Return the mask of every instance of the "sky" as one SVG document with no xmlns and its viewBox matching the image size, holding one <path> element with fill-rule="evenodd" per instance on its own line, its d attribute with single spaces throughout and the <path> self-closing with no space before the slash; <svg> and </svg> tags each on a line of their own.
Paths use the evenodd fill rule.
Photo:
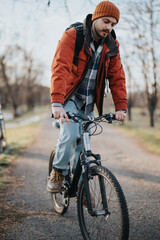
<svg viewBox="0 0 160 240">
<path fill-rule="evenodd" d="M 82 22 L 88 13 L 93 13 L 95 7 L 100 1 L 96 0 L 92 1 L 88 0 L 70 0 L 66 1 L 68 4 L 68 9 L 66 10 L 65 4 L 65 0 L 50 0 L 50 7 L 47 6 L 48 0 L 0 0 L 0 54 L 2 53 L 7 45 L 19 44 L 27 50 L 33 52 L 34 58 L 41 62 L 44 67 L 44 75 L 42 83 L 43 85 L 50 86 L 50 82 L 51 72 L 50 70 L 52 61 L 57 44 L 62 35 L 65 30 L 70 24 L 78 21 Z M 116 3 L 119 1 L 114 1 L 112 2 Z M 121 24 L 121 20 L 119 24 Z"/>
<path fill-rule="evenodd" d="M 79 21 L 82 22 L 88 13 L 93 13 L 96 6 L 102 0 L 50 0 L 50 7 L 47 6 L 48 0 L 0 0 L 0 54 L 2 54 L 4 50 L 7 45 L 11 45 L 18 44 L 28 51 L 32 51 L 34 58 L 42 64 L 44 68 L 44 75 L 41 83 L 46 86 L 50 86 L 51 70 L 51 65 L 52 61 L 58 41 L 61 37 L 66 28 L 72 23 Z M 120 20 L 118 24 L 115 28 L 116 34 L 121 46 L 124 47 L 126 41 L 131 35 L 129 31 L 124 28 L 124 18 L 127 0 L 119 1 L 121 0 L 113 0 L 112 2 L 116 4 L 120 10 L 121 15 Z M 132 51 L 130 44 L 127 44 L 127 51 Z M 123 62 L 123 49 L 122 47 L 121 52 L 122 64 Z M 66 9 L 65 2 L 67 2 L 67 7 Z"/>
</svg>

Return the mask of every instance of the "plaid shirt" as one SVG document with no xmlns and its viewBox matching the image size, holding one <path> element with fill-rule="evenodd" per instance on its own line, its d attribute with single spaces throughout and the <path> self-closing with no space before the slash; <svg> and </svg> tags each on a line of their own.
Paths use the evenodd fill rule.
<svg viewBox="0 0 160 240">
<path fill-rule="evenodd" d="M 98 70 L 99 62 L 100 62 L 101 54 L 103 47 L 104 40 L 98 47 L 96 51 L 95 48 L 95 47 L 93 42 L 91 42 L 92 55 L 93 63 L 89 69 L 88 70 L 84 78 L 76 92 L 72 97 L 71 100 L 73 100 L 75 103 L 78 109 L 84 109 L 86 115 L 93 111 L 94 107 L 95 100 L 96 86 L 96 78 Z"/>
</svg>

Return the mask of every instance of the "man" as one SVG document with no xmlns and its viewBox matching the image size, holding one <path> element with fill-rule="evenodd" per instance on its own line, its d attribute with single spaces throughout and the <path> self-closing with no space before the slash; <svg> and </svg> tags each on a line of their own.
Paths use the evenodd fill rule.
<svg viewBox="0 0 160 240">
<path fill-rule="evenodd" d="M 92 116 L 95 102 L 100 116 L 102 114 L 103 100 L 105 85 L 105 79 L 109 79 L 109 85 L 115 105 L 116 115 L 116 120 L 124 121 L 126 117 L 127 103 L 126 96 L 125 77 L 119 54 L 119 44 L 113 29 L 119 20 L 119 10 L 111 1 L 103 1 L 97 5 L 93 15 L 88 14 L 83 24 L 83 45 L 78 55 L 78 59 L 76 63 L 73 61 L 76 50 L 76 42 L 77 32 L 75 27 L 66 30 L 58 44 L 52 65 L 51 92 L 52 111 L 55 119 L 61 119 L 60 137 L 57 144 L 53 167 L 47 186 L 48 192 L 57 193 L 60 191 L 64 177 L 67 172 L 69 161 L 73 155 L 77 160 L 81 150 L 81 145 L 77 143 L 80 136 L 81 130 L 79 123 L 73 123 L 69 122 L 66 112 L 69 111 L 75 113 Z"/>
</svg>

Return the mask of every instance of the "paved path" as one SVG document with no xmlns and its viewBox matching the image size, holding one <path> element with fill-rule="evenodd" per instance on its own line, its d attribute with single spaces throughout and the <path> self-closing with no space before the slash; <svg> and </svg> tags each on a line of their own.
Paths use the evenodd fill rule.
<svg viewBox="0 0 160 240">
<path fill-rule="evenodd" d="M 6 240 L 63 240 L 82 239 L 77 220 L 76 204 L 72 200 L 67 213 L 63 216 L 59 216 L 53 211 L 50 195 L 46 190 L 46 182 L 47 178 L 49 153 L 56 144 L 56 141 L 59 131 L 51 126 L 51 121 L 49 118 L 44 120 L 40 126 L 38 134 L 36 135 L 34 143 L 29 147 L 23 157 L 17 160 L 17 162 L 14 174 L 22 180 L 24 186 L 16 189 L 16 191 L 7 197 L 7 201 L 16 208 L 22 211 L 27 211 L 27 216 L 22 219 L 22 221 L 12 228 L 8 229 L 6 236 Z M 101 135 L 92 138 L 92 144 L 95 153 L 100 151 L 102 154 L 103 164 L 107 166 L 115 174 L 123 188 L 128 204 L 130 216 L 130 240 L 160 240 L 160 186 L 160 157 L 149 153 L 139 146 L 138 141 L 134 138 L 128 136 L 121 133 L 116 129 L 108 124 L 104 126 L 104 130 Z"/>
</svg>

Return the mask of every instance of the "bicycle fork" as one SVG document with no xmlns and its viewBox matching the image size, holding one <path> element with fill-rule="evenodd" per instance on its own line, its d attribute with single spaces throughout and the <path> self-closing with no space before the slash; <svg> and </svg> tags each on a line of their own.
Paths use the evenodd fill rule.
<svg viewBox="0 0 160 240">
<path fill-rule="evenodd" d="M 84 182 L 84 190 L 88 208 L 88 212 L 92 215 L 90 216 L 97 216 L 102 215 L 109 216 L 109 214 L 106 194 L 104 180 L 101 176 L 98 176 L 99 183 L 101 195 L 102 202 L 103 206 L 103 210 L 94 211 L 92 207 L 91 199 L 90 194 L 89 186 L 89 182 L 88 180 L 93 178 L 94 174 L 91 169 L 90 164 L 93 163 L 97 165 L 101 166 L 100 155 L 98 154 L 93 154 L 91 151 L 90 145 L 90 141 L 89 132 L 84 132 L 83 135 L 84 152 L 82 155 L 81 161 L 82 163 L 82 174 Z M 90 160 L 91 155 L 96 160 Z"/>
</svg>

